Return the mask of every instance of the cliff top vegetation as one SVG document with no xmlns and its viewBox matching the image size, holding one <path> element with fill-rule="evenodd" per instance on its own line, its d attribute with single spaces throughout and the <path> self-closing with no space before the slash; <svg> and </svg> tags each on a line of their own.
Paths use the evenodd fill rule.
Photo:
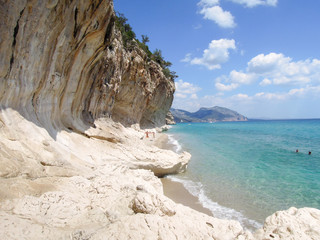
<svg viewBox="0 0 320 240">
<path fill-rule="evenodd" d="M 147 55 L 149 60 L 152 60 L 158 63 L 161 67 L 165 76 L 170 79 L 173 80 L 177 78 L 176 72 L 170 70 L 169 67 L 172 66 L 172 63 L 168 61 L 164 60 L 161 50 L 157 49 L 152 52 L 150 50 L 147 44 L 149 41 L 149 37 L 145 35 L 141 35 L 141 41 L 135 37 L 137 36 L 128 22 L 128 19 L 122 13 L 116 12 L 116 16 L 115 21 L 116 26 L 120 31 L 122 35 L 122 37 L 123 43 L 125 48 L 129 50 L 134 48 L 136 46 L 140 47 Z"/>
</svg>

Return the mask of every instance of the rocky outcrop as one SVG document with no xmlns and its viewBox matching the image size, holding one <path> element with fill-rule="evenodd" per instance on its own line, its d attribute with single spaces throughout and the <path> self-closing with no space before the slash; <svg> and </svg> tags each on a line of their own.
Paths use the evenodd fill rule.
<svg viewBox="0 0 320 240">
<path fill-rule="evenodd" d="M 131 44 L 130 50 L 124 48 L 121 33 L 115 26 L 115 15 L 112 1 L 104 0 L 80 1 L 58 1 L 54 0 L 40 1 L 14 0 L 1 3 L 0 14 L 1 18 L 0 27 L 0 116 L 4 146 L 0 149 L 1 161 L 1 176 L 17 176 L 25 172 L 29 176 L 39 177 L 48 174 L 40 171 L 43 167 L 52 166 L 62 167 L 63 171 L 72 172 L 72 166 L 66 170 L 65 166 L 72 164 L 63 155 L 57 144 L 48 144 L 52 140 L 43 135 L 45 131 L 58 142 L 61 131 L 91 139 L 97 139 L 119 145 L 122 152 L 119 156 L 132 150 L 124 140 L 118 125 L 113 125 L 113 120 L 125 126 L 152 127 L 165 125 L 165 116 L 173 101 L 174 84 L 172 79 L 166 78 L 160 65 L 149 59 L 144 51 L 135 44 Z M 133 167 L 151 169 L 158 175 L 168 174 L 183 171 L 190 158 L 170 152 L 161 164 L 159 149 L 149 154 L 143 154 L 144 148 L 138 145 L 130 156 L 122 157 Z M 80 140 L 67 138 L 64 144 L 77 144 Z M 43 148 L 48 149 L 51 157 L 41 155 Z M 16 162 L 12 161 L 13 156 L 20 156 L 20 160 Z M 35 158 L 32 162 L 24 157 Z M 34 136 L 35 141 L 26 140 Z M 21 128 L 18 124 L 26 126 Z M 74 155 L 79 157 L 82 153 Z"/>
<path fill-rule="evenodd" d="M 106 0 L 69 0 L 65 1 L 51 0 L 43 1 L 13 0 L 1 2 L 0 7 L 0 164 L 0 239 L 253 239 L 252 234 L 242 228 L 238 222 L 213 218 L 176 203 L 164 196 L 161 183 L 157 176 L 184 171 L 190 158 L 188 153 L 177 154 L 146 144 L 145 131 L 139 127 L 151 127 L 163 125 L 172 100 L 174 89 L 174 83 L 165 77 L 159 65 L 149 60 L 143 51 L 136 47 L 124 50 L 120 33 L 114 26 L 113 2 Z M 284 232 L 283 225 L 273 220 L 256 236 L 270 236 L 269 232 Z M 296 231 L 297 235 L 318 230 L 316 225 L 306 225 Z M 306 210 L 305 219 L 319 218 L 317 212 Z M 299 217 L 289 215 L 291 226 L 301 221 Z"/>
<path fill-rule="evenodd" d="M 263 229 L 258 230 L 255 235 L 256 239 L 320 239 L 320 210 L 316 209 L 308 208 L 304 208 L 298 209 L 293 207 L 285 211 L 279 211 L 268 217 L 265 222 Z"/>
<path fill-rule="evenodd" d="M 115 27 L 115 18 L 112 1 L 108 0 L 76 1 L 38 1 L 17 0 L 4 2 L 1 7 L 0 74 L 0 98 L 1 108 L 9 107 L 18 110 L 25 117 L 51 130 L 69 129 L 80 132 L 92 125 L 95 118 L 108 117 L 125 125 L 139 124 L 143 127 L 152 127 L 165 125 L 165 117 L 171 105 L 173 99 L 174 85 L 173 81 L 165 77 L 160 66 L 153 61 L 149 60 L 143 50 L 134 47 L 128 51 L 124 49 L 120 32 Z"/>
<path fill-rule="evenodd" d="M 176 123 L 174 119 L 174 117 L 170 111 L 169 111 L 166 116 L 166 124 L 169 125 L 175 125 Z"/>
<path fill-rule="evenodd" d="M 143 141 L 152 141 L 144 138 L 145 132 L 139 129 L 125 128 L 120 124 L 101 119 L 94 122 L 97 128 L 91 128 L 86 132 L 87 136 L 68 131 L 57 132 L 56 139 L 52 138 L 46 130 L 24 118 L 16 111 L 11 109 L 1 110 L 0 118 L 2 123 L 0 131 L 1 136 L 0 149 L 0 236 L 5 236 L 5 239 L 161 239 L 203 239 L 207 238 L 226 239 L 250 239 L 251 234 L 243 229 L 238 222 L 216 219 L 175 203 L 163 195 L 162 184 L 151 170 L 139 169 L 142 163 L 150 166 L 152 162 L 155 167 L 164 168 L 172 160 L 178 157 L 173 152 L 146 145 Z"/>
</svg>

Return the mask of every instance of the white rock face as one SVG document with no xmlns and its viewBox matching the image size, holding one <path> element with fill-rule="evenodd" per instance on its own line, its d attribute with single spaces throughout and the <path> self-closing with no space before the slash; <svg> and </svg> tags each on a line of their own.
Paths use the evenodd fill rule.
<svg viewBox="0 0 320 240">
<path fill-rule="evenodd" d="M 114 27 L 114 15 L 112 1 L 105 0 L 41 1 L 11 0 L 1 2 L 0 11 L 0 217 L 0 239 L 216 239 L 254 239 L 251 233 L 243 229 L 238 222 L 213 218 L 176 203 L 164 196 L 161 183 L 157 176 L 184 171 L 190 158 L 188 153 L 177 154 L 145 144 L 144 133 L 139 126 L 162 126 L 165 122 L 165 116 L 173 101 L 174 83 L 165 77 L 159 65 L 152 61 L 148 61 L 146 54 L 138 48 L 124 50 L 120 34 Z M 271 235 L 280 239 L 316 239 L 319 235 L 319 210 L 310 209 L 294 210 L 288 212 L 278 213 L 268 219 L 264 228 L 255 235 L 257 239 L 271 239 Z"/>
<path fill-rule="evenodd" d="M 26 118 L 44 127 L 53 134 L 56 129 L 67 129 L 78 132 L 82 132 L 92 126 L 94 120 L 103 117 L 109 117 L 127 126 L 138 124 L 145 127 L 149 126 L 153 127 L 165 125 L 165 117 L 171 105 L 175 88 L 173 80 L 165 77 L 160 66 L 148 58 L 145 52 L 136 45 L 126 50 L 123 46 L 121 34 L 115 26 L 115 17 L 112 0 L 70 1 L 38 1 L 12 0 L 1 3 L 0 14 L 1 18 L 0 29 L 0 98 L 1 108 L 10 107 L 18 111 Z"/>
<path fill-rule="evenodd" d="M 267 218 L 264 225 L 263 229 L 257 231 L 256 236 L 259 239 L 320 239 L 320 210 L 311 208 L 307 208 L 297 209 L 293 207 L 285 211 L 280 211 L 275 213 Z"/>
<path fill-rule="evenodd" d="M 173 161 L 172 166 L 179 164 L 182 157 L 172 152 L 146 145 L 141 137 L 145 132 L 123 127 L 121 124 L 104 120 L 95 122 L 96 128 L 89 129 L 85 135 L 66 131 L 57 132 L 54 140 L 46 130 L 23 118 L 19 113 L 11 109 L 1 110 L 0 117 L 2 123 L 1 132 L 2 140 L 0 144 L 0 185 L 0 236 L 6 236 L 6 239 L 70 239 L 102 239 L 203 239 L 207 238 L 224 239 L 249 239 L 252 235 L 248 232 L 244 231 L 238 222 L 215 219 L 178 204 L 164 196 L 161 182 L 151 170 L 138 169 L 143 155 L 151 168 L 161 169 L 163 159 L 166 159 L 164 166 L 169 166 L 169 159 Z M 161 171 L 167 171 L 166 167 Z"/>
</svg>

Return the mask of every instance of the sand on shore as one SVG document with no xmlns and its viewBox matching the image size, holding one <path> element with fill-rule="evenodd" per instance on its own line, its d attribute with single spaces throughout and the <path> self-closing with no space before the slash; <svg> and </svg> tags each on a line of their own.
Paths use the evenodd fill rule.
<svg viewBox="0 0 320 240">
<path fill-rule="evenodd" d="M 158 147 L 159 148 L 163 149 L 170 150 L 174 151 L 174 147 L 176 147 L 171 143 L 169 142 L 169 138 L 167 134 L 163 133 L 159 133 L 157 137 L 154 145 Z"/>
<path fill-rule="evenodd" d="M 166 178 L 161 178 L 161 181 L 163 185 L 164 195 L 168 197 L 174 201 L 174 202 L 182 204 L 200 212 L 204 213 L 210 216 L 213 216 L 212 212 L 208 209 L 202 206 L 203 205 L 199 202 L 198 198 L 189 193 L 187 189 L 181 183 L 170 180 L 172 179 Z"/>
<path fill-rule="evenodd" d="M 160 133 L 153 130 L 152 131 L 146 130 L 144 135 L 143 140 L 145 144 L 151 146 L 155 146 L 159 148 L 169 150 L 173 150 L 174 146 L 174 145 L 169 143 L 168 135 L 164 133 Z M 148 133 L 148 138 L 147 135 L 147 131 Z"/>
<path fill-rule="evenodd" d="M 176 182 L 164 177 L 165 178 L 161 178 L 162 183 L 165 196 L 166 196 L 173 200 L 174 202 L 182 204 L 200 212 L 204 213 L 208 215 L 213 216 L 212 212 L 208 209 L 203 207 L 198 198 L 194 196 L 184 187 L 182 183 Z M 152 141 L 154 145 L 160 148 L 169 150 L 173 150 L 174 146 L 174 145 L 169 142 L 168 135 L 164 133 L 157 133 L 154 139 L 150 138 L 149 142 L 150 141 Z"/>
</svg>

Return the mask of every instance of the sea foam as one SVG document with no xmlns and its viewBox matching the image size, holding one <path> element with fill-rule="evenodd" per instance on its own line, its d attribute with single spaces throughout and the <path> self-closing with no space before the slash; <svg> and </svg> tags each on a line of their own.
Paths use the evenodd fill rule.
<svg viewBox="0 0 320 240">
<path fill-rule="evenodd" d="M 181 153 L 182 149 L 182 147 L 178 141 L 173 137 L 173 135 L 168 134 L 168 138 L 169 144 L 173 145 L 173 150 L 177 153 Z"/>
<path fill-rule="evenodd" d="M 239 220 L 246 228 L 253 228 L 258 226 L 269 216 L 276 211 L 288 209 L 293 206 L 298 208 L 307 207 L 320 208 L 320 149 L 320 119 L 310 120 L 289 120 L 234 122 L 224 122 L 212 124 L 205 123 L 177 124 L 169 131 L 173 138 L 178 140 L 182 147 L 182 151 L 186 150 L 191 153 L 192 157 L 188 165 L 188 171 L 174 177 L 183 180 L 186 188 L 197 197 L 204 206 L 210 209 L 216 217 Z M 299 149 L 298 154 L 295 149 Z"/>
<path fill-rule="evenodd" d="M 261 228 L 262 224 L 258 222 L 245 217 L 242 213 L 230 208 L 222 206 L 215 202 L 210 199 L 206 194 L 202 182 L 195 182 L 189 179 L 184 179 L 181 177 L 172 175 L 167 177 L 173 181 L 181 183 L 188 191 L 189 193 L 198 198 L 198 199 L 202 206 L 208 209 L 212 212 L 213 216 L 222 219 L 233 220 L 237 220 L 245 228 L 251 230 L 255 230 Z M 178 153 L 182 153 L 182 147 L 178 140 L 174 138 L 174 136 L 168 134 L 169 144 L 172 144 L 174 147 L 174 151 Z"/>
<path fill-rule="evenodd" d="M 230 208 L 222 206 L 217 203 L 213 201 L 207 196 L 203 187 L 202 183 L 198 182 L 194 182 L 188 179 L 183 179 L 179 177 L 173 176 L 167 176 L 170 180 L 181 183 L 187 189 L 189 193 L 198 198 L 198 199 L 202 206 L 210 210 L 215 218 L 230 220 L 235 220 L 239 222 L 246 229 L 251 230 L 255 230 L 261 228 L 262 224 L 249 218 L 245 217 L 242 213 Z"/>
</svg>

